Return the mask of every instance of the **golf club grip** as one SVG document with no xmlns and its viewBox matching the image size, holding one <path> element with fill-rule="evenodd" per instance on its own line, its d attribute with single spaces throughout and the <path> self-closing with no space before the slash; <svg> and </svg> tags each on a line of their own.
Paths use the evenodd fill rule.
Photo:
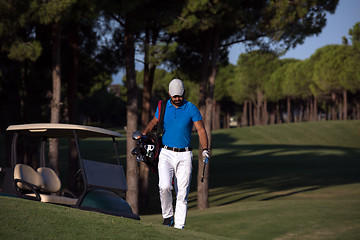
<svg viewBox="0 0 360 240">
<path fill-rule="evenodd" d="M 204 166 L 202 176 L 201 182 L 203 182 L 204 181 L 205 169 L 207 161 L 207 158 L 205 162 L 204 161 Z"/>
</svg>

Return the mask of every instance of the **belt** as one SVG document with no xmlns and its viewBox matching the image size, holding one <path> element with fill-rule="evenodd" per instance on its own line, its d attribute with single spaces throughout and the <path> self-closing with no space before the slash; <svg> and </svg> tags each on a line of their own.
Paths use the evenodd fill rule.
<svg viewBox="0 0 360 240">
<path fill-rule="evenodd" d="M 192 147 L 179 148 L 166 146 L 166 145 L 161 146 L 165 149 L 170 150 L 176 152 L 180 152 L 191 151 L 192 149 Z"/>
</svg>

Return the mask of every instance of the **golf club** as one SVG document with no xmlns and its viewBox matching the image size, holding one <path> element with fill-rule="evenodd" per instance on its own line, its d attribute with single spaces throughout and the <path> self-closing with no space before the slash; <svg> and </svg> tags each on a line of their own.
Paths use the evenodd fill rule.
<svg viewBox="0 0 360 240">
<path fill-rule="evenodd" d="M 205 170 L 206 165 L 208 161 L 208 157 L 206 157 L 204 162 L 204 166 L 202 176 L 201 182 L 205 181 L 204 180 Z"/>
<path fill-rule="evenodd" d="M 133 132 L 132 137 L 133 140 L 138 140 L 142 137 L 142 133 L 141 132 L 137 130 L 138 131 Z"/>
</svg>

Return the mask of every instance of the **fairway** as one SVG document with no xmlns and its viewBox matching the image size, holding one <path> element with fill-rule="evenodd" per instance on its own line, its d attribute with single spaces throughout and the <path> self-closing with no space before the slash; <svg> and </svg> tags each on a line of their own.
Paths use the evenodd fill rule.
<svg viewBox="0 0 360 240">
<path fill-rule="evenodd" d="M 202 211 L 196 209 L 196 194 L 197 150 L 194 151 L 195 161 L 189 199 L 189 210 L 185 230 L 181 231 L 161 226 L 162 218 L 160 214 L 156 180 L 151 172 L 151 202 L 149 211 L 152 215 L 142 215 L 140 221 L 136 221 L 63 207 L 12 198 L 0 197 L 0 225 L 1 239 L 19 238 L 24 239 L 42 238 L 41 233 L 45 238 L 70 239 L 96 239 L 100 238 L 123 239 L 278 239 L 360 239 L 360 121 L 334 121 L 330 122 L 315 122 L 228 129 L 214 131 L 212 135 L 213 157 L 210 162 L 210 185 L 209 198 L 210 208 Z M 194 146 L 197 147 L 197 136 L 194 135 Z M 123 155 L 126 149 L 122 146 L 121 151 Z"/>
</svg>

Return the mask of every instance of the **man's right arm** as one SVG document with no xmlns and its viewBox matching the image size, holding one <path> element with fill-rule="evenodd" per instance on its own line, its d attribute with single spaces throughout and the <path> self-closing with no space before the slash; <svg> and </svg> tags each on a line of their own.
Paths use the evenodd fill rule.
<svg viewBox="0 0 360 240">
<path fill-rule="evenodd" d="M 158 122 L 158 120 L 154 115 L 154 117 L 149 123 L 142 133 L 144 135 L 145 135 L 151 131 Z"/>
</svg>

